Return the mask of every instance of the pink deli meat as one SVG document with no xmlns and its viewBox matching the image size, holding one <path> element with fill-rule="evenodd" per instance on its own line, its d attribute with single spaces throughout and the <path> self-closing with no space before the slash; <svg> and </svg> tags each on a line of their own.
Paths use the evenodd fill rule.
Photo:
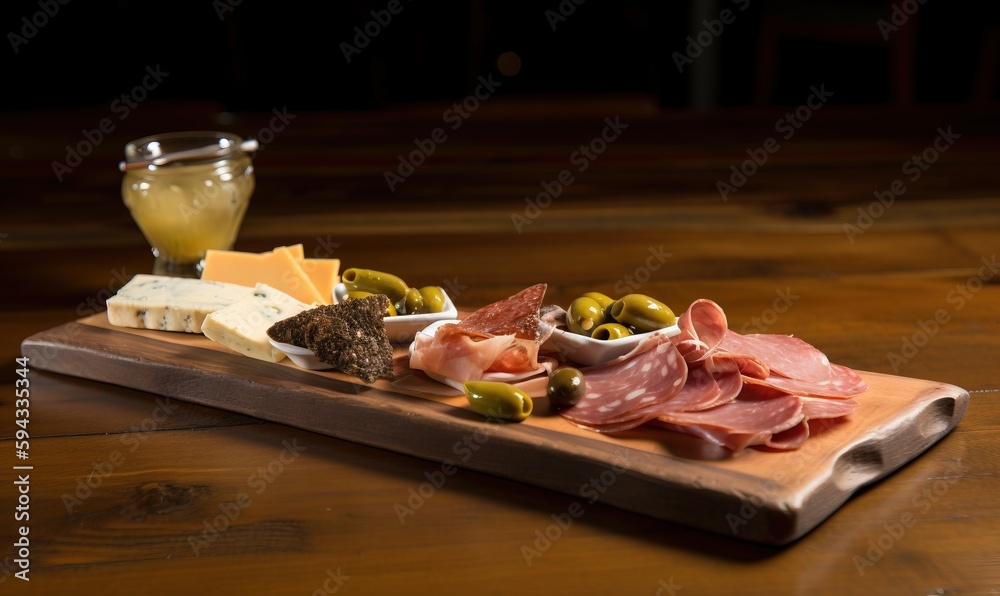
<svg viewBox="0 0 1000 596">
<path fill-rule="evenodd" d="M 867 386 L 854 370 L 830 363 L 823 353 L 796 337 L 777 335 L 742 335 L 728 329 L 727 317 L 719 306 L 710 300 L 697 300 L 679 317 L 680 334 L 671 339 L 679 359 L 670 359 L 671 352 L 658 343 L 655 349 L 643 346 L 618 360 L 583 371 L 589 391 L 578 405 L 562 411 L 562 415 L 579 426 L 600 432 L 619 432 L 648 422 L 695 436 L 738 452 L 754 444 L 780 450 L 797 448 L 810 436 L 810 420 L 838 419 L 849 415 L 859 404 L 849 397 L 865 392 Z M 684 384 L 678 391 L 666 391 L 660 375 L 647 373 L 666 370 L 663 365 L 676 367 L 669 378 L 684 378 Z M 630 406 L 622 397 L 631 395 L 646 401 Z"/>
<path fill-rule="evenodd" d="M 774 435 L 793 428 L 803 420 L 802 403 L 796 396 L 784 394 L 778 396 L 757 394 L 755 390 L 742 392 L 738 399 L 718 407 L 698 412 L 679 412 L 660 416 L 658 420 L 674 430 L 697 436 L 736 451 L 740 451 L 749 445 L 767 445 Z"/>
<path fill-rule="evenodd" d="M 537 284 L 507 298 L 479 309 L 458 323 L 441 325 L 432 337 L 422 333 L 416 336 L 410 361 L 410 368 L 427 371 L 460 382 L 479 380 L 489 373 L 527 373 L 539 369 L 538 356 L 539 347 L 546 335 L 545 326 L 540 325 L 539 311 L 547 284 Z"/>
<path fill-rule="evenodd" d="M 616 432 L 636 427 L 660 415 L 662 406 L 681 392 L 687 379 L 687 369 L 676 347 L 666 337 L 655 335 L 642 343 L 632 352 L 614 361 L 585 369 L 586 392 L 578 404 L 561 412 L 566 419 L 582 427 L 601 432 Z"/>
<path fill-rule="evenodd" d="M 832 364 L 822 352 L 800 339 L 790 336 L 757 334 L 744 336 L 729 330 L 719 348 L 730 353 L 750 354 L 759 359 L 770 369 L 771 375 L 761 380 L 761 384 L 766 384 L 793 393 L 826 397 L 849 397 L 864 392 L 867 387 L 856 372 L 843 366 Z"/>
</svg>

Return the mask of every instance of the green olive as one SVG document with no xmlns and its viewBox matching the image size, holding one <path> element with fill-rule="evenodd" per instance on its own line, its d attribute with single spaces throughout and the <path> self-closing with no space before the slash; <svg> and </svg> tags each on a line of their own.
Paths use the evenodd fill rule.
<svg viewBox="0 0 1000 596">
<path fill-rule="evenodd" d="M 419 289 L 419 292 L 423 299 L 423 313 L 439 313 L 443 311 L 445 306 L 445 295 L 442 289 L 436 286 L 426 286 Z"/>
<path fill-rule="evenodd" d="M 506 383 L 485 381 L 471 381 L 463 383 L 464 392 L 472 409 L 478 413 L 490 418 L 498 418 L 517 421 L 521 421 L 525 419 L 532 413 L 533 403 L 530 397 L 521 390 L 514 386 Z"/>
<path fill-rule="evenodd" d="M 570 331 L 574 333 L 590 336 L 594 329 L 605 322 L 605 312 L 598 302 L 591 298 L 581 297 L 576 299 L 572 302 L 567 310 L 566 317 L 567 325 Z"/>
<path fill-rule="evenodd" d="M 422 313 L 424 304 L 423 298 L 419 290 L 415 288 L 408 288 L 403 298 L 395 302 L 395 306 L 398 313 L 402 315 L 410 315 Z"/>
<path fill-rule="evenodd" d="M 347 299 L 358 299 L 373 295 L 375 295 L 371 292 L 355 291 L 348 291 L 346 295 Z M 397 311 L 393 304 L 390 301 L 387 306 L 386 316 L 397 316 Z"/>
<path fill-rule="evenodd" d="M 673 312 L 664 304 L 648 296 L 640 294 L 630 294 L 615 302 L 611 309 L 611 315 L 618 322 L 624 325 L 631 326 L 640 332 L 649 332 L 671 326 L 676 323 L 676 318 Z"/>
<path fill-rule="evenodd" d="M 561 407 L 570 407 L 576 405 L 583 397 L 586 392 L 586 385 L 582 371 L 569 367 L 564 367 L 556 370 L 549 376 L 546 391 L 547 396 L 554 405 Z"/>
<path fill-rule="evenodd" d="M 591 336 L 593 339 L 604 340 L 613 340 L 618 339 L 632 335 L 634 333 L 630 328 L 618 323 L 605 323 L 595 329 Z"/>
<path fill-rule="evenodd" d="M 342 281 L 348 291 L 361 291 L 388 295 L 390 302 L 397 302 L 405 297 L 408 289 L 407 284 L 397 276 L 382 272 L 365 269 L 350 268 L 343 272 Z"/>
<path fill-rule="evenodd" d="M 581 296 L 583 297 L 590 298 L 597 302 L 603 310 L 607 311 L 616 300 L 600 292 L 587 292 Z"/>
</svg>

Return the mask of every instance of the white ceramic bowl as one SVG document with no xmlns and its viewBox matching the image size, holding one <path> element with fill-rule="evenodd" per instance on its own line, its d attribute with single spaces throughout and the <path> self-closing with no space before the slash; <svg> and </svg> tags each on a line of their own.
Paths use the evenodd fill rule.
<svg viewBox="0 0 1000 596">
<path fill-rule="evenodd" d="M 457 309 L 446 292 L 442 289 L 445 299 L 444 310 L 439 313 L 435 313 L 415 315 L 403 315 L 384 318 L 386 332 L 391 342 L 404 344 L 412 341 L 418 331 L 437 321 L 455 319 L 458 315 Z M 341 282 L 334 287 L 334 298 L 337 303 L 342 302 L 346 297 L 348 288 Z"/>
<path fill-rule="evenodd" d="M 638 334 L 614 340 L 599 340 L 571 332 L 563 328 L 557 328 L 542 347 L 543 351 L 554 351 L 559 353 L 567 359 L 582 365 L 591 366 L 612 360 L 633 350 L 645 339 L 655 332 L 670 337 L 680 334 L 680 330 L 677 324 L 654 332 Z"/>
<path fill-rule="evenodd" d="M 323 362 L 309 349 L 291 344 L 279 342 L 269 338 L 271 345 L 284 353 L 293 363 L 302 368 L 312 370 L 325 370 L 333 368 L 333 366 Z"/>
</svg>

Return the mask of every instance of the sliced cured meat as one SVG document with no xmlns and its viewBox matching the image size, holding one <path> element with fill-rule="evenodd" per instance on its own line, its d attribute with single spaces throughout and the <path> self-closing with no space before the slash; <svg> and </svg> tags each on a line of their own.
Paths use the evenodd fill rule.
<svg viewBox="0 0 1000 596">
<path fill-rule="evenodd" d="M 808 397 L 800 397 L 803 404 L 803 414 L 807 420 L 836 418 L 846 416 L 852 413 L 859 405 L 854 399 L 832 399 Z"/>
<path fill-rule="evenodd" d="M 730 361 L 735 364 L 741 374 L 746 377 L 750 377 L 758 379 L 766 379 L 770 374 L 770 369 L 761 361 L 752 355 L 731 353 L 717 350 L 711 354 L 711 360 L 715 363 Z"/>
<path fill-rule="evenodd" d="M 485 372 L 489 369 L 509 351 L 518 349 L 515 336 L 489 336 L 482 334 L 476 334 L 460 329 L 456 324 L 447 324 L 439 327 L 434 335 L 417 334 L 410 360 L 410 368 L 430 371 L 442 376 L 460 381 L 480 380 Z"/>
<path fill-rule="evenodd" d="M 737 452 L 752 446 L 760 446 L 778 450 L 798 449 L 811 435 L 810 421 L 839 418 L 850 414 L 858 405 L 853 399 L 832 399 L 795 396 L 765 385 L 747 385 L 737 401 L 706 411 L 666 413 L 655 420 L 656 424 L 674 431 L 692 435 Z"/>
<path fill-rule="evenodd" d="M 805 419 L 790 428 L 767 437 L 761 445 L 767 447 L 778 450 L 789 450 L 799 448 L 810 436 L 810 425 Z"/>
<path fill-rule="evenodd" d="M 692 303 L 689 307 L 679 318 L 677 323 L 681 333 L 673 337 L 673 341 L 684 358 L 689 363 L 695 363 L 704 360 L 723 341 L 728 329 L 728 324 L 726 316 L 722 309 L 713 301 L 706 299 L 699 299 Z"/>
<path fill-rule="evenodd" d="M 513 335 L 522 339 L 539 340 L 539 310 L 548 284 L 540 283 L 525 289 L 514 295 L 481 308 L 467 316 L 459 325 L 464 330 L 494 335 Z"/>
<path fill-rule="evenodd" d="M 765 364 L 772 373 L 790 378 L 806 381 L 823 381 L 829 378 L 831 365 L 825 354 L 808 343 L 794 336 L 770 334 L 757 334 L 743 335 L 731 331 L 726 333 L 719 347 L 728 352 L 739 354 L 751 355 Z"/>
<path fill-rule="evenodd" d="M 746 380 L 775 387 L 794 394 L 829 397 L 848 397 L 862 393 L 868 388 L 859 375 L 851 369 L 830 363 L 826 355 L 808 343 L 796 337 L 784 335 L 756 334 L 744 335 L 728 330 L 726 315 L 712 300 L 702 299 L 694 302 L 679 318 L 678 323 L 681 333 L 672 339 L 689 365 L 696 366 L 710 359 L 735 358 Z"/>
<path fill-rule="evenodd" d="M 768 386 L 793 394 L 816 397 L 845 398 L 858 395 L 867 391 L 867 385 L 856 372 L 851 369 L 831 363 L 829 370 L 829 377 L 821 381 L 793 379 L 773 374 L 765 379 L 758 379 L 745 377 L 744 381 L 749 384 Z"/>
<path fill-rule="evenodd" d="M 835 399 L 798 397 L 802 405 L 803 420 L 791 428 L 774 434 L 760 445 L 777 450 L 789 450 L 798 448 L 815 432 L 820 432 L 824 426 L 837 423 L 831 419 L 838 419 L 851 413 L 859 405 L 853 399 Z M 816 420 L 821 422 L 821 426 L 817 427 Z"/>
<path fill-rule="evenodd" d="M 708 365 L 696 368 L 689 368 L 688 379 L 682 391 L 662 410 L 678 412 L 705 410 L 735 400 L 740 393 L 743 385 L 742 376 L 739 369 L 734 361 L 720 360 L 712 360 Z"/>
<path fill-rule="evenodd" d="M 544 344 L 551 336 L 558 326 L 564 324 L 566 311 L 557 305 L 548 305 L 539 309 L 539 331 L 536 340 L 540 344 Z"/>
<path fill-rule="evenodd" d="M 745 388 L 738 399 L 711 409 L 694 412 L 676 412 L 663 414 L 657 418 L 658 424 L 676 431 L 697 436 L 735 451 L 741 451 L 750 445 L 766 445 L 775 435 L 792 428 L 804 421 L 802 402 L 795 395 L 783 395 L 776 397 L 769 395 L 762 396 L 753 388 Z"/>
<path fill-rule="evenodd" d="M 831 397 L 847 397 L 863 393 L 868 387 L 855 371 L 839 365 L 831 364 L 825 354 L 808 343 L 794 336 L 758 334 L 744 335 L 729 331 L 719 346 L 720 351 L 749 355 L 758 359 L 769 368 L 771 374 L 765 377 L 753 376 L 762 383 L 793 393 L 804 395 Z"/>
<path fill-rule="evenodd" d="M 428 372 L 459 383 L 483 379 L 488 373 L 506 373 L 519 374 L 544 371 L 538 361 L 539 341 L 545 332 L 540 330 L 539 309 L 547 284 L 537 284 L 512 296 L 479 309 L 460 322 L 441 325 L 432 335 L 422 332 L 417 334 L 411 350 L 410 367 Z"/>
<path fill-rule="evenodd" d="M 674 345 L 666 338 L 660 335 L 653 335 L 625 357 L 584 370 L 587 390 L 580 402 L 575 406 L 561 410 L 561 414 L 568 420 L 582 427 L 601 432 L 616 432 L 636 427 L 656 417 L 662 404 L 669 401 L 681 391 L 687 378 L 687 369 L 681 356 Z"/>
</svg>

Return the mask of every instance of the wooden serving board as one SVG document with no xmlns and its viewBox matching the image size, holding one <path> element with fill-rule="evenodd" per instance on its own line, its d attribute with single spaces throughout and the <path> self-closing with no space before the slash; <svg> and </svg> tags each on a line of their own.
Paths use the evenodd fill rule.
<svg viewBox="0 0 1000 596">
<path fill-rule="evenodd" d="M 856 399 L 861 405 L 847 421 L 818 429 L 799 450 L 787 452 L 747 451 L 737 456 L 691 437 L 659 429 L 635 430 L 609 437 L 569 425 L 540 398 L 531 417 L 523 423 L 492 423 L 463 407 L 464 397 L 443 397 L 404 391 L 384 380 L 370 386 L 334 371 L 305 371 L 286 361 L 274 365 L 241 356 L 199 335 L 110 327 L 103 312 L 35 335 L 23 341 L 22 352 L 36 368 L 119 385 L 286 424 L 335 437 L 399 452 L 455 466 L 489 473 L 576 496 L 582 506 L 596 501 L 670 521 L 765 544 L 784 544 L 799 538 L 836 511 L 858 488 L 882 478 L 926 450 L 956 426 L 966 411 L 970 394 L 958 387 L 937 382 L 863 372 L 870 389 Z"/>
</svg>

